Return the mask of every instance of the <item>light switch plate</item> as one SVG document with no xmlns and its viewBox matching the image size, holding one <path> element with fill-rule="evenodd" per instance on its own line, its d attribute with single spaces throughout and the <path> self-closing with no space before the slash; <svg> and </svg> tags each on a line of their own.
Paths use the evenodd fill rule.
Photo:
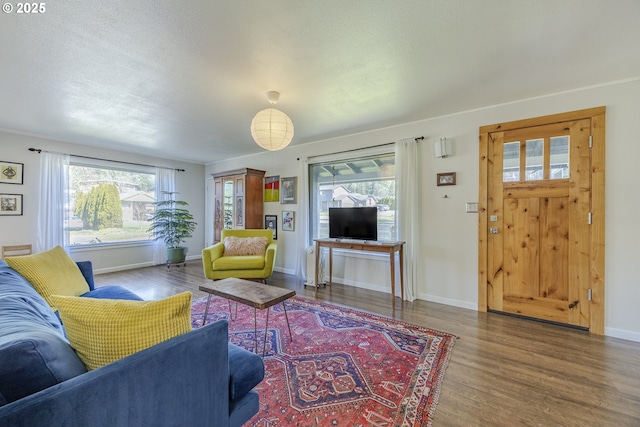
<svg viewBox="0 0 640 427">
<path fill-rule="evenodd" d="M 477 213 L 478 211 L 478 202 L 466 202 L 466 213 Z"/>
</svg>

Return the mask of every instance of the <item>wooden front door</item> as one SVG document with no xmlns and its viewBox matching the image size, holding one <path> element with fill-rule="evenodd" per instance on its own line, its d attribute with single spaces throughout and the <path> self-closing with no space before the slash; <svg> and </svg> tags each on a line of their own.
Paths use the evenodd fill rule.
<svg viewBox="0 0 640 427">
<path fill-rule="evenodd" d="M 603 255 L 597 253 L 599 243 L 603 246 L 604 224 L 604 149 L 593 150 L 594 133 L 597 127 L 598 143 L 604 145 L 604 112 L 594 108 L 589 114 L 572 113 L 481 128 L 481 195 L 487 195 L 481 202 L 480 265 L 480 308 L 515 314 L 592 329 L 603 333 L 602 283 Z M 594 228 L 594 203 L 599 204 L 597 213 L 600 217 Z M 594 291 L 598 299 L 594 310 Z"/>
</svg>

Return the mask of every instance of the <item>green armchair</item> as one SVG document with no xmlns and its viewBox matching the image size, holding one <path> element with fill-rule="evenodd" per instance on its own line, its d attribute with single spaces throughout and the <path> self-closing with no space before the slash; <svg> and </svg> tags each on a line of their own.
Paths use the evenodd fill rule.
<svg viewBox="0 0 640 427">
<path fill-rule="evenodd" d="M 232 277 L 246 279 L 258 279 L 265 283 L 267 278 L 272 274 L 275 263 L 277 248 L 277 244 L 273 239 L 273 234 L 272 230 L 253 229 L 237 229 L 233 230 L 221 230 L 221 241 L 213 245 L 202 250 L 202 254 L 204 273 L 208 279 L 217 280 Z M 224 242 L 226 237 L 246 238 L 253 237 L 267 237 L 267 242 L 265 254 L 255 255 L 239 255 L 225 256 L 225 247 Z"/>
</svg>

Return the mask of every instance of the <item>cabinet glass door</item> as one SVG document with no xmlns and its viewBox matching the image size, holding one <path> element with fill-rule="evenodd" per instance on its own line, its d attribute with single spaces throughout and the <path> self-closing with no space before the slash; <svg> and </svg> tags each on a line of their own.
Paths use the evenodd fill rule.
<svg viewBox="0 0 640 427">
<path fill-rule="evenodd" d="M 223 184 L 223 196 L 224 216 L 224 220 L 223 229 L 234 229 L 234 183 L 233 178 L 229 180 L 225 180 Z"/>
</svg>

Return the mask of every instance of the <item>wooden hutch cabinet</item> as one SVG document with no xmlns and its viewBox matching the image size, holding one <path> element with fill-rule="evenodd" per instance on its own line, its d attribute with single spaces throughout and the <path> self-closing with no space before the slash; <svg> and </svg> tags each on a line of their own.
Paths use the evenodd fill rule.
<svg viewBox="0 0 640 427">
<path fill-rule="evenodd" d="M 219 242 L 222 229 L 264 229 L 263 207 L 264 171 L 247 168 L 236 170 L 212 174 L 214 181 L 214 242 Z"/>
</svg>

